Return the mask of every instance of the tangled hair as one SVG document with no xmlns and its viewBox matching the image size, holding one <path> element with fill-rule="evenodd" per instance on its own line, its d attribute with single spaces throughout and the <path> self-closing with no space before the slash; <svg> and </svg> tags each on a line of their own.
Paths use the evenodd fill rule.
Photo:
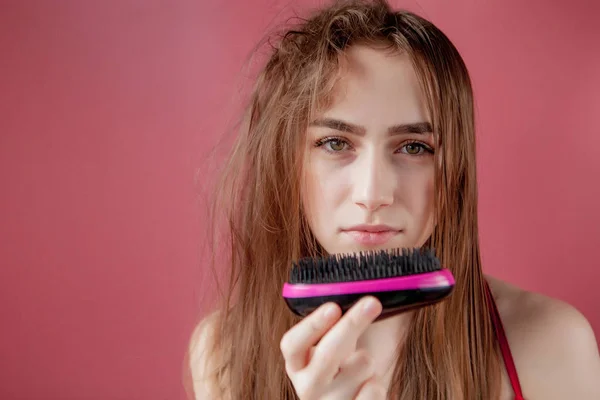
<svg viewBox="0 0 600 400">
<path fill-rule="evenodd" d="M 429 244 L 434 247 L 443 265 L 450 269 L 456 278 L 455 291 L 447 301 L 417 311 L 404 344 L 399 350 L 389 398 L 408 400 L 421 399 L 494 399 L 499 397 L 501 377 L 499 353 L 487 309 L 478 238 L 476 170 L 473 93 L 468 72 L 458 51 L 444 34 L 430 22 L 410 12 L 392 10 L 385 1 L 338 1 L 281 34 L 255 84 L 243 127 L 232 150 L 213 209 L 225 213 L 225 226 L 226 240 L 217 244 L 227 252 L 216 254 L 217 270 L 227 266 L 226 295 L 221 306 L 211 354 L 216 362 L 212 377 L 228 397 L 234 399 L 295 399 L 296 395 L 286 373 L 278 345 L 284 333 L 299 320 L 289 312 L 281 296 L 281 288 L 293 259 L 323 252 L 311 233 L 303 214 L 300 193 L 303 142 L 309 122 L 330 100 L 345 50 L 356 44 L 384 44 L 408 55 L 418 76 L 437 143 L 435 175 L 435 226 Z"/>
</svg>

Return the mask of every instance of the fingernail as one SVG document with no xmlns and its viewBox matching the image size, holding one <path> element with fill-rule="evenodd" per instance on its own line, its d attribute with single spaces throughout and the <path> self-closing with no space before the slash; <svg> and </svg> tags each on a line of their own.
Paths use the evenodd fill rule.
<svg viewBox="0 0 600 400">
<path fill-rule="evenodd" d="M 367 298 L 369 299 L 366 299 L 364 305 L 363 303 L 362 309 L 365 314 L 372 314 L 376 311 L 377 307 L 377 304 L 375 300 L 371 298 Z"/>
<path fill-rule="evenodd" d="M 329 305 L 327 306 L 326 307 L 323 316 L 326 320 L 330 320 L 334 316 L 336 311 L 336 307 L 333 305 Z"/>
</svg>

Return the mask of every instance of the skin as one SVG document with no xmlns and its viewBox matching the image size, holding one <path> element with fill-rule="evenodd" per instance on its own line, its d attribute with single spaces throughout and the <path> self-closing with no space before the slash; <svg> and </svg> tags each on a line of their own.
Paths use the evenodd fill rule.
<svg viewBox="0 0 600 400">
<path fill-rule="evenodd" d="M 415 73 L 406 55 L 372 47 L 354 46 L 347 53 L 347 62 L 336 88 L 333 104 L 312 123 L 307 133 L 306 160 L 303 181 L 303 204 L 313 233 L 321 245 L 331 254 L 381 248 L 422 246 L 432 231 L 434 142 L 429 132 L 389 134 L 391 127 L 428 121 Z M 382 308 L 375 298 L 365 297 L 341 318 L 339 308 L 332 304 L 324 305 L 292 328 L 281 338 L 281 351 L 286 363 L 286 370 L 301 400 L 324 399 L 384 399 L 390 382 L 395 353 L 388 350 L 402 346 L 411 312 L 373 323 Z M 600 399 L 600 359 L 594 333 L 583 315 L 566 303 L 518 288 L 496 279 L 488 277 L 506 332 L 524 394 L 527 399 L 547 400 L 572 398 Z M 197 398 L 214 398 L 210 382 L 203 380 L 203 366 L 210 343 L 214 314 L 201 324 L 194 334 L 190 363 Z M 387 224 L 394 231 L 385 243 L 357 243 L 351 227 L 358 224 Z M 503 373 L 502 399 L 514 399 L 508 377 Z M 332 118 L 345 124 L 331 123 Z"/>
</svg>

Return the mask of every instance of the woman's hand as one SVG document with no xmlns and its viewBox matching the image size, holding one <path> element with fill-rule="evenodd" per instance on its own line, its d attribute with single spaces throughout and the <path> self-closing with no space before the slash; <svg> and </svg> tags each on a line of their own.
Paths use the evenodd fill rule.
<svg viewBox="0 0 600 400">
<path fill-rule="evenodd" d="M 334 400 L 367 399 L 372 400 L 385 399 L 387 390 L 375 378 L 375 366 L 371 357 L 363 350 L 356 350 L 358 338 L 381 312 L 382 307 L 378 299 L 368 296 L 359 301 L 340 318 L 341 312 L 340 307 L 333 303 L 324 304 L 285 333 L 280 345 L 285 361 L 286 371 L 298 395 L 301 400 Z"/>
</svg>

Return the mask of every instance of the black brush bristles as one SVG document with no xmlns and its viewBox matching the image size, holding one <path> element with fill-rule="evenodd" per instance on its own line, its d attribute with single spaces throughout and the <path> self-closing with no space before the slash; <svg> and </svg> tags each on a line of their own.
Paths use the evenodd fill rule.
<svg viewBox="0 0 600 400">
<path fill-rule="evenodd" d="M 306 257 L 294 262 L 291 270 L 289 284 L 307 284 L 348 282 L 388 278 L 418 274 L 438 271 L 442 269 L 433 249 L 411 248 L 403 248 L 399 249 L 382 250 L 345 254 L 337 254 L 318 258 Z"/>
</svg>

